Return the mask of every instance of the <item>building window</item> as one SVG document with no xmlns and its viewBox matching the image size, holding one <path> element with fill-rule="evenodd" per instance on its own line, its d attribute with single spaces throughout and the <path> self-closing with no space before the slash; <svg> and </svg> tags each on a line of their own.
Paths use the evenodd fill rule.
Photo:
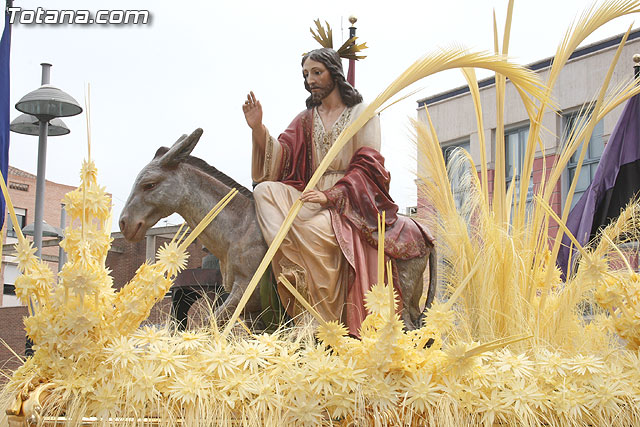
<svg viewBox="0 0 640 427">
<path fill-rule="evenodd" d="M 2 303 L 2 307 L 14 307 L 22 305 L 21 301 L 16 297 L 15 292 L 15 286 L 12 284 L 4 284 L 3 289 Z"/>
<path fill-rule="evenodd" d="M 505 167 L 506 187 L 507 191 L 513 184 L 513 195 L 511 201 L 511 210 L 510 221 L 514 216 L 513 206 L 519 201 L 520 193 L 520 181 L 524 163 L 528 136 L 529 134 L 529 125 L 505 130 L 504 136 L 505 146 Z M 533 210 L 533 180 L 531 177 L 527 190 L 525 211 L 528 215 Z"/>
<path fill-rule="evenodd" d="M 519 184 L 523 167 L 524 159 L 529 131 L 529 125 L 505 131 L 505 164 L 506 188 L 508 189 L 513 181 L 514 191 L 513 195 L 514 199 L 518 199 L 520 192 L 520 186 Z M 527 194 L 527 205 L 529 206 L 533 198 L 533 180 L 530 178 Z"/>
<path fill-rule="evenodd" d="M 18 223 L 18 226 L 21 230 L 26 224 L 26 210 L 19 208 L 15 208 L 15 211 Z M 7 234 L 6 232 L 7 237 L 12 237 L 16 238 L 17 236 L 14 226 L 13 222 L 10 215 L 7 215 L 8 219 L 7 230 Z"/>
<path fill-rule="evenodd" d="M 29 190 L 29 184 L 14 182 L 10 181 L 9 183 L 9 187 L 10 189 L 14 189 L 20 191 L 28 192 Z"/>
<path fill-rule="evenodd" d="M 456 208 L 458 212 L 460 212 L 465 198 L 465 192 L 462 183 L 465 175 L 470 172 L 470 166 L 468 162 L 464 162 L 464 167 L 459 168 L 451 173 L 449 173 L 449 178 Z M 442 147 L 445 164 L 448 168 L 454 154 L 457 149 L 463 149 L 468 152 L 470 151 L 470 141 L 467 140 Z"/>
<path fill-rule="evenodd" d="M 601 156 L 604 149 L 604 142 L 603 138 L 604 128 L 602 120 L 595 125 L 591 136 L 577 183 L 571 205 L 572 209 L 580 199 L 591 183 L 595 174 Z M 585 114 L 590 115 L 590 113 L 578 112 L 564 115 L 563 119 L 564 127 L 564 143 L 568 142 L 568 137 L 576 126 L 582 126 L 586 125 Z M 564 196 L 567 196 L 569 188 L 575 177 L 575 173 L 582 148 L 582 143 L 571 157 L 567 167 L 568 184 L 564 190 Z"/>
</svg>

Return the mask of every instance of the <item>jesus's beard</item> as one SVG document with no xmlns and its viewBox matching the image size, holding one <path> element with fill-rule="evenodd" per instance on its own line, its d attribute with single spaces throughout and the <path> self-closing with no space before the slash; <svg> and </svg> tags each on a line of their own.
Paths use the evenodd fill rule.
<svg viewBox="0 0 640 427">
<path fill-rule="evenodd" d="M 320 86 L 316 86 L 313 88 L 318 89 L 318 90 L 314 92 L 311 92 L 311 96 L 314 103 L 319 103 L 325 98 L 334 90 L 335 86 L 335 82 L 332 80 L 330 84 L 330 85 L 324 87 Z"/>
</svg>

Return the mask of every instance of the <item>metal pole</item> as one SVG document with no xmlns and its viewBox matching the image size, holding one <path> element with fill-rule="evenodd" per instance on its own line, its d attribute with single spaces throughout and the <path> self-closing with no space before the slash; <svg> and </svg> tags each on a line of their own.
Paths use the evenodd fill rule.
<svg viewBox="0 0 640 427">
<path fill-rule="evenodd" d="M 49 122 L 40 120 L 39 123 L 39 137 L 37 166 L 36 191 L 34 221 L 34 244 L 36 248 L 36 256 L 41 258 L 42 252 L 42 234 L 44 206 L 46 157 L 48 128 Z M 41 81 L 41 85 L 50 84 L 50 72 L 51 64 L 45 63 L 41 63 L 42 70 Z M 25 356 L 29 357 L 33 355 L 33 343 L 27 335 L 25 349 Z M 35 310 L 30 298 L 29 303 L 33 313 Z"/>
<path fill-rule="evenodd" d="M 66 205 L 62 204 L 61 205 L 60 227 L 64 235 L 65 226 L 66 228 L 66 213 L 65 206 Z M 60 272 L 66 261 L 66 255 L 62 247 L 63 246 L 59 246 L 59 252 L 58 271 Z"/>
<path fill-rule="evenodd" d="M 39 123 L 39 137 L 36 184 L 35 212 L 34 215 L 34 244 L 36 248 L 36 256 L 41 258 L 42 248 L 42 235 L 45 186 L 46 152 L 47 147 L 48 121 L 41 121 Z M 50 84 L 50 72 L 51 64 L 45 63 L 41 63 L 42 70 L 41 85 Z M 25 356 L 29 357 L 33 355 L 33 343 L 27 335 L 25 349 Z M 33 313 L 34 307 L 31 300 L 28 301 Z"/>
<path fill-rule="evenodd" d="M 34 244 L 37 249 L 36 256 L 41 257 L 43 220 L 45 189 L 45 180 L 46 158 L 47 144 L 48 122 L 39 121 L 39 137 L 38 154 L 37 167 L 36 190 L 35 204 L 34 227 Z"/>
<path fill-rule="evenodd" d="M 41 257 L 42 239 L 42 226 L 44 205 L 45 187 L 46 154 L 47 148 L 48 121 L 39 121 L 39 135 L 38 156 L 35 209 L 34 222 L 34 244 L 37 250 L 36 256 Z M 41 63 L 42 70 L 41 85 L 50 84 L 50 69 L 52 65 L 48 63 Z"/>
<path fill-rule="evenodd" d="M 41 85 L 49 84 L 50 82 L 50 69 L 52 65 L 48 63 L 41 63 L 42 69 Z"/>
<path fill-rule="evenodd" d="M 349 66 L 347 74 L 347 80 L 351 85 L 355 87 L 355 63 L 356 63 L 355 59 L 349 59 Z M 352 38 L 356 36 L 356 30 L 355 23 L 357 22 L 357 18 L 353 15 L 348 18 L 351 24 L 349 28 L 349 38 Z M 355 40 L 352 44 L 355 45 Z"/>
</svg>

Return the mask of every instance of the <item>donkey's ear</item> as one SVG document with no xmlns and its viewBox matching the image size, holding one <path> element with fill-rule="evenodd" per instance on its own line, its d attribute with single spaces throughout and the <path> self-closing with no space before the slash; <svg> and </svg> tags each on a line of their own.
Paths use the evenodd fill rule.
<svg viewBox="0 0 640 427">
<path fill-rule="evenodd" d="M 169 151 L 168 147 L 161 146 L 163 147 L 159 147 L 155 154 L 153 158 L 153 160 L 157 159 L 161 157 Z M 177 144 L 178 143 L 184 139 L 187 138 L 187 134 L 183 134 L 173 145 Z"/>
<path fill-rule="evenodd" d="M 163 166 L 174 166 L 187 158 L 197 144 L 203 132 L 202 128 L 198 128 L 190 136 L 183 135 L 160 159 L 160 164 Z"/>
</svg>

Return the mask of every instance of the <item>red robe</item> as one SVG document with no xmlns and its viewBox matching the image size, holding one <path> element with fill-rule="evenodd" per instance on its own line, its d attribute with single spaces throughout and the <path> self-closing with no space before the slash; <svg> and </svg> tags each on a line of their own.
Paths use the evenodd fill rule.
<svg viewBox="0 0 640 427">
<path fill-rule="evenodd" d="M 331 188 L 323 192 L 328 197 L 332 228 L 343 255 L 352 269 L 351 280 L 347 294 L 346 324 L 351 334 L 358 336 L 360 326 L 367 314 L 364 305 L 364 295 L 377 280 L 377 247 L 378 233 L 377 229 L 378 213 L 386 211 L 385 254 L 389 259 L 409 259 L 426 255 L 434 241 L 428 231 L 409 218 L 397 215 L 398 208 L 389 195 L 390 174 L 384 167 L 384 159 L 378 151 L 364 145 L 355 152 L 343 177 Z M 314 148 L 312 137 L 313 115 L 311 110 L 305 110 L 297 116 L 288 128 L 277 138 L 283 148 L 278 181 L 302 191 L 313 173 L 312 169 Z M 399 296 L 401 290 L 395 273 L 394 284 Z"/>
</svg>

